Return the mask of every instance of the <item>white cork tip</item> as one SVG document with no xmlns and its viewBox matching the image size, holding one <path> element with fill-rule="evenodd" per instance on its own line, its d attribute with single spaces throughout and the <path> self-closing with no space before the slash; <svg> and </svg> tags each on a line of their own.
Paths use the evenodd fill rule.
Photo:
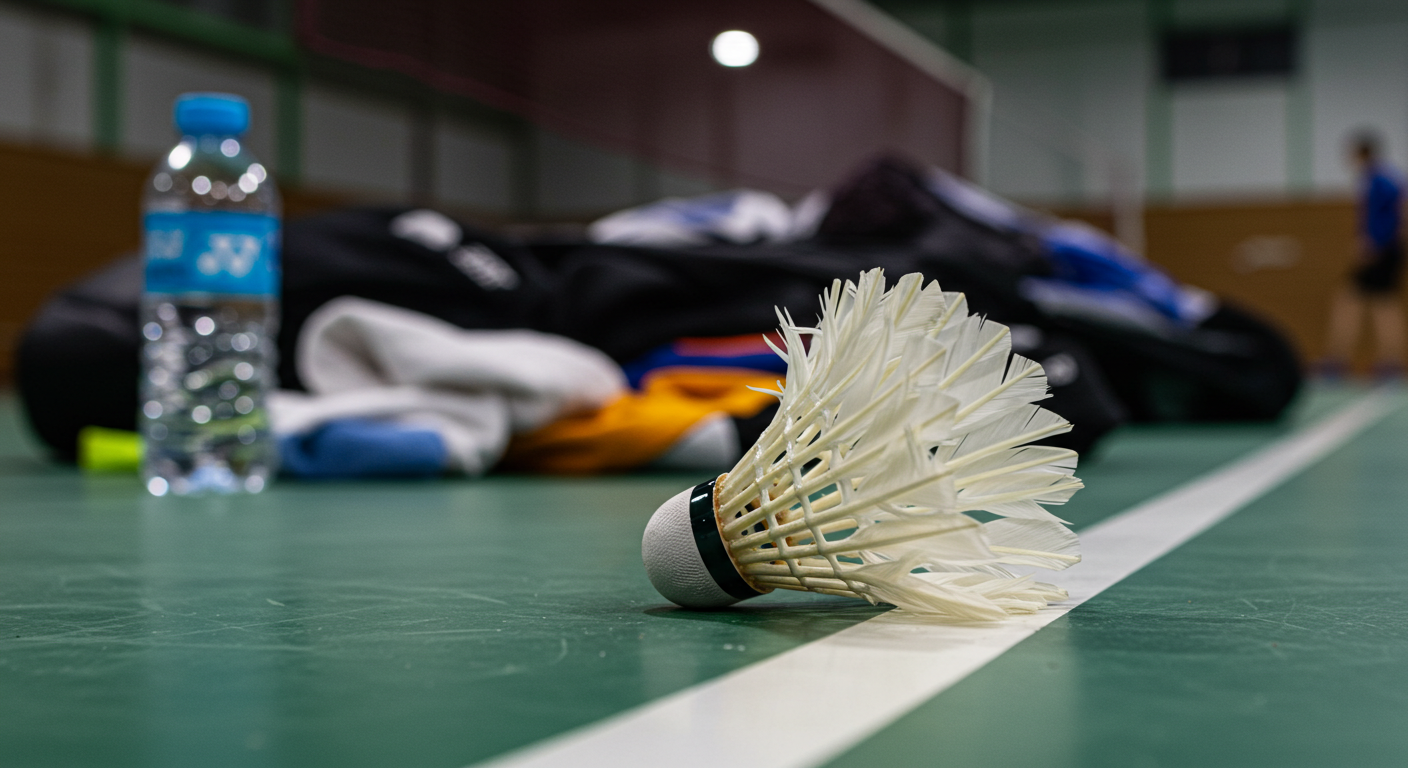
<svg viewBox="0 0 1408 768">
<path fill-rule="evenodd" d="M 684 608 L 717 608 L 737 603 L 738 599 L 724 591 L 711 576 L 700 555 L 689 518 L 690 494 L 694 489 L 689 488 L 672 497 L 658 508 L 651 518 L 645 530 L 642 543 L 642 556 L 649 579 L 662 596 Z"/>
</svg>

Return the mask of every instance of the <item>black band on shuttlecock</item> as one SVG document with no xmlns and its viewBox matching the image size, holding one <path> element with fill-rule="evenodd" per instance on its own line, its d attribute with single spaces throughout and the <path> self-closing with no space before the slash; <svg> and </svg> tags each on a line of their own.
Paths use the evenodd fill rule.
<svg viewBox="0 0 1408 768">
<path fill-rule="evenodd" d="M 691 491 L 689 501 L 689 514 L 693 535 L 702 560 L 713 579 L 728 595 L 741 600 L 762 594 L 744 579 L 733 562 L 723 542 L 720 527 L 715 516 L 714 493 L 717 479 L 698 485 Z"/>
</svg>

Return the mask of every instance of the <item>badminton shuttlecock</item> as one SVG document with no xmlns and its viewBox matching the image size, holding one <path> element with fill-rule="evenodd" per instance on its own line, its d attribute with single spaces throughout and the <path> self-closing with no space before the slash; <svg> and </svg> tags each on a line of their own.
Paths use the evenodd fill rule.
<svg viewBox="0 0 1408 768">
<path fill-rule="evenodd" d="M 653 514 L 643 537 L 643 560 L 652 583 L 667 599 L 689 608 L 719 607 L 779 588 L 848 596 L 962 620 L 990 620 L 1035 611 L 1067 596 L 1063 590 L 1012 571 L 1032 567 L 1059 570 L 1079 561 L 1077 536 L 1041 505 L 1064 503 L 1082 484 L 1074 477 L 1075 451 L 1029 443 L 1071 429 L 1063 418 L 1032 404 L 1048 395 L 1042 366 L 1011 352 L 1007 327 L 968 313 L 965 298 L 910 273 L 889 290 L 879 269 L 861 274 L 858 284 L 836 282 L 822 297 L 822 315 L 816 328 L 799 327 L 779 311 L 785 349 L 772 348 L 789 363 L 776 417 L 730 472 L 672 497 Z"/>
</svg>

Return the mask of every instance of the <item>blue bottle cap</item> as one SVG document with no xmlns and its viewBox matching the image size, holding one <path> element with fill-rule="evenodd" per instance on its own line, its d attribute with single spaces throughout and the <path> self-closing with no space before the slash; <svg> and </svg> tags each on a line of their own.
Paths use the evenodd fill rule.
<svg viewBox="0 0 1408 768">
<path fill-rule="evenodd" d="M 174 109 L 174 119 L 176 126 L 183 135 L 241 135 L 249 128 L 249 106 L 245 99 L 237 95 L 221 93 L 186 93 L 177 98 Z"/>
</svg>

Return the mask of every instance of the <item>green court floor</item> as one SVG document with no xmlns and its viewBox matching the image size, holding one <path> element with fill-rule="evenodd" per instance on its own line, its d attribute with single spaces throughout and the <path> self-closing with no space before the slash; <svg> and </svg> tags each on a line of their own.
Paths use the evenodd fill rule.
<svg viewBox="0 0 1408 768">
<path fill-rule="evenodd" d="M 605 718 L 875 617 L 883 609 L 812 595 L 770 595 L 728 612 L 692 613 L 668 608 L 645 580 L 638 545 L 645 520 L 662 500 L 702 478 L 678 474 L 580 479 L 511 477 L 431 482 L 277 484 L 257 498 L 150 499 L 130 476 L 88 476 L 43 461 L 23 434 L 12 400 L 0 406 L 0 766 L 465 766 Z M 1408 766 L 1408 407 L 1402 409 L 1214 528 L 1098 596 L 833 761 L 835 766 Z M 1311 392 L 1282 425 L 1132 428 L 1114 437 L 1079 472 L 1088 485 L 1062 513 L 1082 528 L 1211 471 L 1357 398 L 1356 391 Z M 759 702 L 766 706 L 825 706 L 823 694 L 813 701 Z"/>
</svg>

